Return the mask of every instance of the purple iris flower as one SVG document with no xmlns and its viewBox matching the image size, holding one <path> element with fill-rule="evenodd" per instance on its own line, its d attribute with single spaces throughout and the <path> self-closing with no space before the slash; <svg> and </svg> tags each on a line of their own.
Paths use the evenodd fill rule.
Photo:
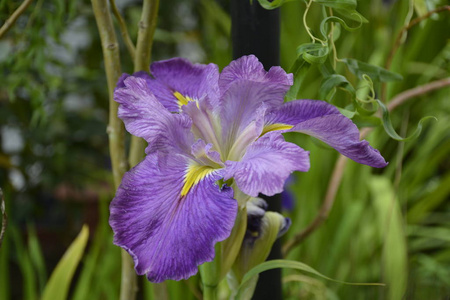
<svg viewBox="0 0 450 300">
<path fill-rule="evenodd" d="M 270 196 L 283 191 L 284 182 L 293 171 L 309 171 L 309 152 L 292 143 L 286 142 L 281 133 L 289 131 L 301 132 L 316 137 L 355 161 L 375 167 L 384 167 L 386 163 L 382 156 L 365 141 L 359 141 L 359 132 L 356 126 L 333 106 L 323 101 L 311 100 L 299 100 L 283 103 L 284 95 L 293 83 L 293 77 L 279 67 L 272 67 L 267 73 L 254 55 L 235 60 L 220 73 L 216 64 L 203 65 L 191 63 L 185 59 L 177 58 L 153 63 L 150 68 L 153 77 L 144 72 L 121 76 L 113 97 L 120 104 L 118 114 L 131 134 L 145 139 L 148 143 L 145 160 L 125 174 L 110 207 L 110 224 L 114 232 L 114 243 L 128 251 L 134 260 L 137 274 L 146 274 L 150 281 L 156 282 L 185 279 L 195 274 L 199 265 L 214 259 L 214 244 L 228 238 L 233 227 L 237 212 L 251 196 L 256 197 L 260 193 Z"/>
</svg>

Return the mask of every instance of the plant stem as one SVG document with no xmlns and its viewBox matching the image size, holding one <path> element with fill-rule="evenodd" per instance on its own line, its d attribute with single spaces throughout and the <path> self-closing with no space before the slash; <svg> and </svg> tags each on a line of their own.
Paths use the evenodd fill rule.
<svg viewBox="0 0 450 300">
<path fill-rule="evenodd" d="M 113 100 L 114 88 L 121 74 L 121 69 L 118 44 L 113 25 L 111 16 L 108 7 L 107 0 L 92 0 L 92 5 L 100 36 L 102 47 L 109 94 L 109 123 L 107 133 L 108 131 L 110 152 L 115 188 L 119 186 L 123 175 L 127 169 L 127 162 L 125 152 L 124 138 L 125 132 L 123 124 L 117 116 L 118 104 Z M 137 287 L 136 283 L 137 277 L 133 268 L 133 262 L 130 256 L 122 249 L 122 276 L 120 300 L 131 300 L 135 299 Z"/>
<path fill-rule="evenodd" d="M 14 12 L 5 22 L 0 29 L 0 38 L 9 31 L 9 29 L 13 26 L 20 15 L 23 14 L 26 9 L 31 3 L 34 0 L 25 0 Z"/>
<path fill-rule="evenodd" d="M 93 9 L 100 35 L 104 59 L 105 70 L 106 72 L 109 96 L 109 124 L 107 129 L 109 140 L 110 152 L 115 186 L 118 187 L 121 181 L 123 175 L 127 169 L 127 165 L 125 157 L 124 136 L 125 132 L 123 124 L 117 115 L 118 105 L 113 99 L 114 89 L 117 82 L 121 74 L 121 70 L 118 43 L 113 26 L 111 16 L 108 10 L 108 5 L 106 0 L 92 0 Z"/>
<path fill-rule="evenodd" d="M 212 286 L 204 285 L 203 288 L 203 300 L 216 300 L 217 298 L 217 286 Z"/>
<path fill-rule="evenodd" d="M 115 0 L 109 0 L 113 13 L 115 16 L 119 24 L 120 31 L 124 42 L 130 55 L 133 61 L 135 58 L 135 47 L 129 35 L 127 27 L 125 22 L 118 9 L 116 5 Z"/>
<path fill-rule="evenodd" d="M 141 19 L 139 23 L 139 28 L 137 40 L 136 51 L 136 56 L 134 62 L 134 71 L 148 70 L 151 58 L 151 53 L 154 33 L 156 28 L 157 21 L 157 17 L 159 5 L 159 0 L 144 0 L 142 12 Z"/>
<path fill-rule="evenodd" d="M 322 45 L 326 45 L 325 41 L 322 40 L 316 37 L 312 34 L 310 29 L 308 25 L 307 26 L 307 22 L 306 18 L 313 0 L 309 0 L 306 4 L 305 13 L 304 11 L 303 18 L 303 24 L 308 34 L 312 40 L 313 44 L 314 43 L 317 41 L 321 43 Z"/>
<path fill-rule="evenodd" d="M 151 51 L 153 42 L 153 38 L 156 27 L 159 4 L 159 0 L 144 0 L 141 18 L 139 24 L 139 28 L 137 40 L 136 51 L 134 61 L 134 71 L 136 72 L 144 70 L 148 70 L 151 58 Z M 129 157 L 129 163 L 132 168 L 143 159 L 145 146 L 145 141 L 141 138 L 132 136 Z"/>
</svg>

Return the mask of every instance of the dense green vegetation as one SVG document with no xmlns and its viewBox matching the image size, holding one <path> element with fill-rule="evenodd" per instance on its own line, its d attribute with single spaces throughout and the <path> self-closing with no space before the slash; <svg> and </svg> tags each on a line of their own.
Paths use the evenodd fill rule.
<svg viewBox="0 0 450 300">
<path fill-rule="evenodd" d="M 295 173 L 293 182 L 288 188 L 295 200 L 293 209 L 284 213 L 292 219 L 292 226 L 282 240 L 288 246 L 322 212 L 323 219 L 311 233 L 287 251 L 286 258 L 304 263 L 330 278 L 346 282 L 383 283 L 387 286 L 359 286 L 336 283 L 311 274 L 286 268 L 283 272 L 284 299 L 447 299 L 450 295 L 450 158 L 450 43 L 450 8 L 431 14 L 427 13 L 445 6 L 446 0 L 358 1 L 357 10 L 367 21 L 326 4 L 333 1 L 311 2 L 306 19 L 310 34 L 305 30 L 304 14 L 306 5 L 303 1 L 287 1 L 281 7 L 281 66 L 295 73 L 297 90 L 291 90 L 287 99 L 323 99 L 339 107 L 361 127 L 374 126 L 366 137 L 390 163 L 385 169 L 375 169 L 342 159 L 335 151 L 306 136 L 285 136 L 311 153 L 311 170 L 306 173 Z M 0 38 L 0 186 L 4 194 L 9 223 L 0 250 L 0 299 L 53 299 L 52 289 L 66 289 L 70 299 L 119 299 L 121 249 L 112 244 L 112 232 L 108 224 L 108 204 L 114 194 L 106 130 L 108 119 L 108 93 L 100 41 L 90 1 L 36 0 L 25 11 L 10 30 Z M 152 60 L 181 56 L 203 63 L 214 62 L 222 68 L 231 61 L 229 2 L 224 0 L 165 0 L 160 3 L 158 23 L 154 38 Z M 139 299 L 195 299 L 201 296 L 198 276 L 188 280 L 154 285 L 140 277 Z M 133 1 L 117 1 L 132 40 L 136 40 L 142 4 Z M 83 231 L 72 249 L 72 259 L 59 274 L 50 277 L 61 257 L 80 231 L 84 223 L 89 226 L 89 239 L 85 248 L 87 232 Z M 122 39 L 115 18 L 123 72 L 133 73 L 133 62 Z M 22 2 L 0 0 L 0 27 Z M 402 137 L 411 136 L 424 116 L 434 116 L 437 120 L 424 120 L 421 134 L 412 140 L 400 141 L 391 138 L 395 131 Z M 381 110 L 374 99 L 379 99 L 391 109 L 388 120 L 380 121 Z M 321 33 L 321 21 L 331 15 L 341 17 L 347 24 L 324 22 L 325 38 Z M 312 43 L 310 35 L 327 40 L 326 46 L 316 41 L 315 46 L 298 46 Z M 402 31 L 414 19 L 418 23 Z M 400 101 L 394 110 L 391 101 Z M 391 73 L 373 66 L 388 68 Z M 377 106 L 380 114 L 373 114 Z"/>
</svg>

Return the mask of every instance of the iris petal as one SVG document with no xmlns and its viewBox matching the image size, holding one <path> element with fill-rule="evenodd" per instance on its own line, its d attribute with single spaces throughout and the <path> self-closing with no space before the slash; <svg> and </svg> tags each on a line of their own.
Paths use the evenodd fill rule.
<svg viewBox="0 0 450 300">
<path fill-rule="evenodd" d="M 185 157 L 178 155 L 167 156 L 163 154 L 152 153 L 147 155 L 146 159 L 125 175 L 110 208 L 111 213 L 110 224 L 114 231 L 114 243 L 126 249 L 132 256 L 135 262 L 135 268 L 138 274 L 146 274 L 150 281 L 159 282 L 169 279 L 178 280 L 187 278 L 197 273 L 197 266 L 214 258 L 214 244 L 227 238 L 232 230 L 237 211 L 237 202 L 233 198 L 233 192 L 231 188 L 225 186 L 221 189 L 215 182 L 221 177 L 217 171 L 209 173 L 193 183 L 186 195 L 181 196 L 185 180 L 186 170 L 191 162 Z"/>
<path fill-rule="evenodd" d="M 190 153 L 190 148 L 194 140 L 194 138 L 190 130 L 192 123 L 191 119 L 185 115 L 171 113 L 159 102 L 148 88 L 145 79 L 129 76 L 122 81 L 114 93 L 114 100 L 119 103 L 118 115 L 123 121 L 128 132 L 136 136 L 144 138 L 151 146 L 145 151 L 150 152 L 158 150 L 166 152 L 176 150 L 177 152 Z"/>
<path fill-rule="evenodd" d="M 222 95 L 226 92 L 233 83 L 237 81 L 244 80 L 252 82 L 258 82 L 265 83 L 273 87 L 284 96 L 285 94 L 293 83 L 293 74 L 288 74 L 279 66 L 271 67 L 269 71 L 265 71 L 261 62 L 253 55 L 248 56 L 245 56 L 233 61 L 226 67 L 225 67 L 220 75 L 219 82 L 220 91 Z M 281 97 L 281 104 L 283 100 Z"/>
<path fill-rule="evenodd" d="M 282 105 L 285 94 L 292 84 L 292 74 L 287 74 L 284 70 L 279 67 L 272 67 L 268 72 L 264 70 L 263 66 L 253 54 L 249 56 L 245 56 L 230 63 L 222 72 L 219 79 L 219 84 L 221 95 L 220 109 L 215 111 L 220 118 L 222 129 L 222 137 L 225 150 L 226 153 L 249 124 L 258 118 L 258 112 L 263 105 L 267 108 L 274 108 Z"/>
<path fill-rule="evenodd" d="M 219 71 L 217 65 L 213 64 L 204 65 L 202 64 L 193 64 L 186 59 L 180 58 L 171 59 L 152 63 L 150 67 L 151 73 L 155 78 L 148 82 L 150 88 L 155 95 L 169 111 L 176 112 L 180 111 L 179 98 L 198 100 L 203 98 L 207 95 L 212 104 L 217 104 L 219 97 L 219 90 L 218 85 Z"/>
<path fill-rule="evenodd" d="M 239 189 L 249 196 L 256 197 L 261 193 L 270 196 L 283 191 L 284 182 L 293 171 L 309 171 L 309 152 L 305 151 L 296 145 L 285 141 L 281 134 L 274 132 L 265 135 L 249 146 L 245 154 L 240 161 L 228 161 L 225 163 L 226 167 L 224 175 L 225 180 L 233 177 Z"/>
<path fill-rule="evenodd" d="M 342 154 L 359 163 L 379 168 L 387 166 L 387 163 L 378 151 L 370 146 L 368 142 L 364 140 L 360 141 L 358 128 L 352 121 L 340 113 L 337 108 L 323 101 L 313 100 L 297 100 L 285 104 L 281 107 L 273 111 L 266 116 L 266 124 L 272 124 L 281 123 L 293 126 L 289 131 L 301 132 L 312 136 L 326 143 L 337 150 Z"/>
</svg>

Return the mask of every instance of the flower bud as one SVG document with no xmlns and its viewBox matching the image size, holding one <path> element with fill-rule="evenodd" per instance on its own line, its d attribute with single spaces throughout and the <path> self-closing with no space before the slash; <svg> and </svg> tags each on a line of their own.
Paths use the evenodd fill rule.
<svg viewBox="0 0 450 300">
<path fill-rule="evenodd" d="M 266 260 L 276 239 L 286 232 L 291 223 L 290 219 L 284 217 L 280 214 L 275 212 L 266 212 L 267 204 L 263 199 L 257 198 L 252 198 L 247 204 L 247 211 L 248 219 L 246 232 L 238 257 L 237 257 L 232 269 L 232 276 L 234 276 L 237 283 L 241 282 L 244 275 L 251 269 Z"/>
</svg>

